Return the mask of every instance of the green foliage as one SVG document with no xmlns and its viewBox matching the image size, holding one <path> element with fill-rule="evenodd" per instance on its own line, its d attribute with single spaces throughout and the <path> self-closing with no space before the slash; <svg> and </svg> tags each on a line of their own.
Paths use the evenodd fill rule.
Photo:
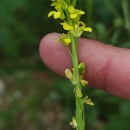
<svg viewBox="0 0 130 130">
<path fill-rule="evenodd" d="M 16 0 L 12 1 L 14 2 L 6 0 L 1 0 L 0 7 L 0 45 L 1 51 L 3 54 L 4 55 L 9 55 L 14 56 L 18 54 L 18 49 L 20 45 L 19 40 L 15 37 L 17 37 L 17 32 L 19 28 L 20 24 L 18 21 L 16 17 L 16 11 L 17 11 L 23 6 L 24 6 L 25 1 L 23 0 L 16 1 L 18 0 Z"/>
</svg>

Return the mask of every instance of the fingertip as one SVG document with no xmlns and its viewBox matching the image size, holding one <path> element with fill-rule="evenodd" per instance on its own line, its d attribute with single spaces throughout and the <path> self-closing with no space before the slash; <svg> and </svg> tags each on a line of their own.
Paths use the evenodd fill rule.
<svg viewBox="0 0 130 130">
<path fill-rule="evenodd" d="M 63 75 L 63 73 L 66 67 L 67 67 L 71 66 L 71 62 L 69 54 L 67 50 L 64 46 L 60 41 L 56 42 L 55 41 L 59 38 L 60 34 L 56 33 L 50 33 L 43 37 L 40 43 L 39 50 L 40 56 L 45 65 L 49 67 L 52 70 L 60 75 Z"/>
<path fill-rule="evenodd" d="M 79 40 L 79 45 L 78 49 L 79 53 L 79 62 L 84 61 L 87 66 L 85 75 L 85 79 L 87 79 L 91 85 L 104 90 L 112 94 L 125 98 L 130 99 L 129 92 L 130 94 L 130 79 L 129 77 L 130 73 L 129 69 L 130 63 L 129 61 L 130 51 L 126 49 L 120 49 L 115 47 L 109 46 L 97 41 L 81 38 Z M 47 66 L 53 71 L 60 75 L 64 75 L 64 70 L 67 68 L 71 68 L 72 64 L 70 56 L 67 49 L 66 48 L 61 42 L 55 42 L 55 40 L 61 35 L 57 33 L 52 33 L 47 35 L 41 40 L 39 48 L 41 58 L 46 66 Z M 124 66 L 125 64 L 125 67 L 121 67 Z"/>
<path fill-rule="evenodd" d="M 44 57 L 45 52 L 44 54 L 45 51 L 47 46 L 53 47 L 51 46 L 53 46 L 52 42 L 53 44 L 56 38 L 57 39 L 58 38 L 60 34 L 56 33 L 50 33 L 48 34 L 41 39 L 39 47 L 39 50 L 41 58 L 45 58 Z"/>
</svg>

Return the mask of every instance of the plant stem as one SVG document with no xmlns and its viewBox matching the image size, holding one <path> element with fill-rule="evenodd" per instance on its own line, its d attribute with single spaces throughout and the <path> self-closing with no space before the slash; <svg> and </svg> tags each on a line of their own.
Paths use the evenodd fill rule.
<svg viewBox="0 0 130 130">
<path fill-rule="evenodd" d="M 129 31 L 129 35 L 130 33 L 130 19 L 129 6 L 128 0 L 122 0 L 122 5 L 124 14 L 125 22 L 126 29 Z"/>
<path fill-rule="evenodd" d="M 74 71 L 75 78 L 76 82 L 75 86 L 75 90 L 78 88 L 81 89 L 80 81 L 79 80 L 79 76 L 78 63 L 78 59 L 77 44 L 78 44 L 77 41 L 79 39 L 75 38 L 70 32 L 71 43 L 72 47 L 72 59 Z M 84 108 L 82 104 L 81 98 L 77 97 L 76 92 L 77 91 L 75 91 L 75 95 L 76 107 L 75 116 L 77 123 L 77 125 L 76 130 L 84 130 L 85 125 L 84 112 Z"/>
<path fill-rule="evenodd" d="M 70 31 L 69 34 L 71 41 L 71 54 L 72 62 L 74 70 L 75 80 L 76 82 L 74 87 L 75 93 L 75 100 L 76 106 L 75 117 L 77 124 L 76 130 L 85 130 L 85 119 L 84 110 L 84 106 L 83 106 L 81 98 L 77 97 L 76 90 L 77 88 L 81 89 L 80 81 L 79 77 L 78 62 L 78 38 L 73 36 Z M 68 12 L 69 11 L 66 11 L 67 19 L 69 24 L 73 26 L 74 23 L 73 22 L 70 18 Z"/>
<path fill-rule="evenodd" d="M 86 6 L 87 11 L 86 9 L 87 12 L 87 16 L 88 16 L 86 20 L 89 25 L 92 24 L 93 19 L 92 21 L 93 13 L 94 8 L 93 10 L 93 8 L 94 0 L 86 0 L 85 2 Z"/>
</svg>

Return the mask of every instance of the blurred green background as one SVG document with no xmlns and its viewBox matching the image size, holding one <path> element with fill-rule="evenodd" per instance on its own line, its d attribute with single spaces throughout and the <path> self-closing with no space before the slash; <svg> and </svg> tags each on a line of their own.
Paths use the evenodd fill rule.
<svg viewBox="0 0 130 130">
<path fill-rule="evenodd" d="M 42 62 L 39 56 L 38 47 L 39 49 L 39 42 L 43 36 L 50 32 L 62 32 L 58 22 L 46 16 L 51 9 L 50 6 L 50 0 L 35 0 L 37 1 L 29 0 L 0 0 L 0 130 L 68 130 L 72 130 L 68 122 L 70 121 L 75 109 L 75 105 L 70 82 L 58 76 L 49 70 Z M 87 12 L 83 18 L 86 23 L 93 28 L 93 33 L 83 35 L 83 37 L 99 40 L 108 44 L 121 47 L 130 48 L 130 0 L 78 0 L 78 8 L 81 8 Z M 87 130 L 130 130 L 130 102 L 113 96 L 99 90 L 87 88 L 83 91 L 88 94 L 93 100 L 96 106 L 86 108 Z"/>
</svg>

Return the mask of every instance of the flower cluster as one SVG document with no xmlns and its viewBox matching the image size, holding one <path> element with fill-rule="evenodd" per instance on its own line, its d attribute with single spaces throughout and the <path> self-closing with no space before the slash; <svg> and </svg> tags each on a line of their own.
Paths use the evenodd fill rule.
<svg viewBox="0 0 130 130">
<path fill-rule="evenodd" d="M 81 62 L 78 66 L 79 73 L 79 77 L 81 86 L 86 86 L 88 83 L 89 82 L 85 80 L 84 81 L 83 76 L 85 72 L 85 66 L 84 62 Z M 72 69 L 72 73 L 70 69 L 66 69 L 65 72 L 66 77 L 71 80 L 72 84 L 75 85 L 77 83 L 76 78 L 75 71 L 73 67 Z M 92 99 L 88 99 L 88 96 L 86 99 L 86 97 L 82 99 L 82 103 L 84 104 L 85 103 L 89 105 L 93 105 L 92 106 L 94 105 L 92 101 L 90 100 Z M 77 97 L 82 98 L 82 93 L 80 88 L 78 86 L 75 91 L 76 91 L 76 93 Z"/>
<path fill-rule="evenodd" d="M 92 32 L 92 30 L 89 26 L 88 28 L 85 23 L 80 20 L 81 16 L 85 14 L 85 12 L 81 10 L 75 8 L 76 0 L 52 0 L 52 2 L 51 6 L 54 7 L 54 10 L 50 12 L 49 11 L 48 17 L 53 16 L 55 20 L 56 19 L 59 19 L 63 21 L 60 23 L 65 31 L 67 31 L 67 33 L 63 33 L 57 40 L 60 40 L 68 49 L 70 53 L 72 59 L 73 67 L 70 71 L 70 69 L 65 69 L 65 74 L 67 78 L 71 81 L 74 86 L 75 97 L 76 101 L 76 111 L 75 116 L 72 117 L 72 122 L 70 122 L 70 125 L 77 130 L 83 130 L 85 125 L 84 112 L 84 104 L 87 104 L 92 106 L 94 105 L 90 98 L 87 97 L 89 96 L 83 96 L 82 91 L 82 87 L 86 86 L 88 83 L 89 82 L 85 80 L 84 81 L 83 76 L 85 72 L 85 66 L 84 62 L 81 62 L 80 65 L 78 61 L 77 48 L 77 41 L 78 37 L 80 37 L 84 31 L 87 32 Z M 71 46 L 70 48 L 69 46 L 70 44 Z M 71 51 L 70 50 L 71 47 Z"/>
<path fill-rule="evenodd" d="M 81 99 L 82 106 L 82 108 L 84 104 L 88 104 L 89 105 L 94 106 L 94 103 L 90 100 L 92 99 L 88 98 L 88 96 L 83 97 L 81 89 L 81 87 L 77 87 L 75 88 L 74 89 L 75 93 L 77 98 Z M 86 86 L 88 83 L 89 82 L 85 80 L 84 81 L 83 76 L 85 72 L 85 66 L 84 62 L 81 62 L 78 66 L 79 75 L 80 85 L 82 86 Z M 78 81 L 76 79 L 75 70 L 76 69 L 72 68 L 72 72 L 70 69 L 66 69 L 65 72 L 66 77 L 71 80 L 71 81 L 73 85 L 77 84 Z M 77 121 L 75 117 L 72 117 L 72 122 L 70 122 L 70 124 L 73 128 L 77 128 L 77 125 L 78 127 Z M 82 112 L 82 109 L 81 110 Z"/>
<path fill-rule="evenodd" d="M 49 12 L 48 17 L 52 16 L 55 18 L 53 19 L 58 19 L 58 18 L 64 21 L 60 23 L 62 24 L 60 25 L 62 25 L 64 30 L 68 31 L 67 34 L 62 34 L 60 38 L 60 39 L 67 47 L 71 42 L 71 38 L 70 40 L 69 32 L 73 34 L 74 37 L 80 37 L 84 31 L 88 32 L 92 32 L 92 29 L 90 27 L 86 27 L 85 23 L 81 21 L 80 20 L 81 16 L 85 14 L 85 12 L 81 10 L 76 9 L 75 6 L 75 0 L 52 0 L 52 2 L 51 6 L 52 6 L 56 9 L 53 11 Z"/>
</svg>

